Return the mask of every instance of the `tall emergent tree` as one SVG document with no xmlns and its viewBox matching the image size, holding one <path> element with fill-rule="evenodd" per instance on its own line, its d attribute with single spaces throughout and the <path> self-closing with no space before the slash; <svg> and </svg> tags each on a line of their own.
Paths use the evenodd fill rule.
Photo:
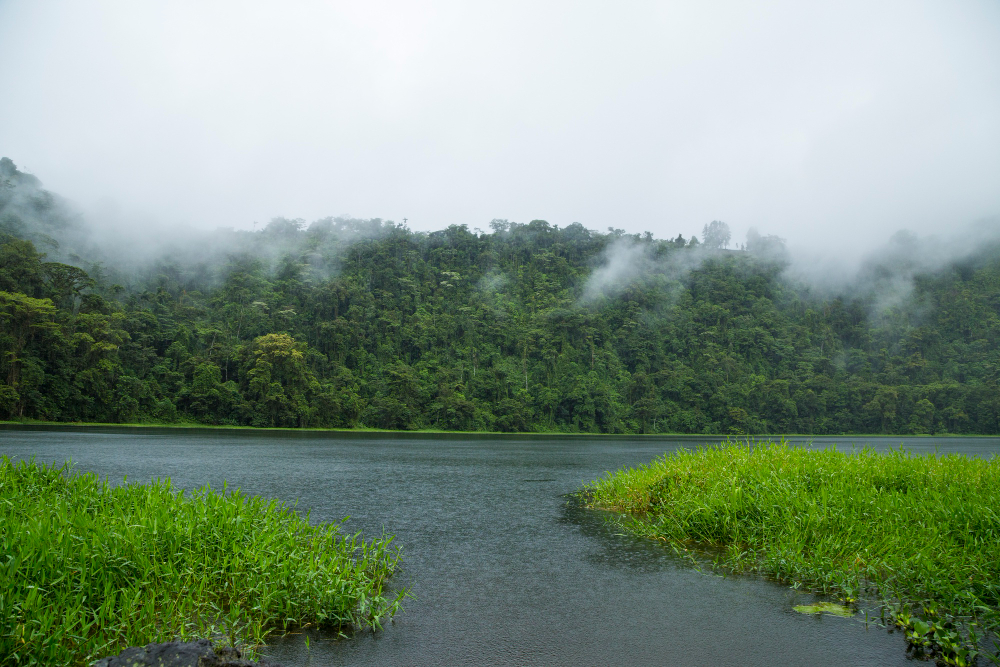
<svg viewBox="0 0 1000 667">
<path fill-rule="evenodd" d="M 720 249 L 728 247 L 731 237 L 730 227 L 723 221 L 715 220 L 703 226 L 703 242 L 706 247 L 714 249 Z"/>
</svg>

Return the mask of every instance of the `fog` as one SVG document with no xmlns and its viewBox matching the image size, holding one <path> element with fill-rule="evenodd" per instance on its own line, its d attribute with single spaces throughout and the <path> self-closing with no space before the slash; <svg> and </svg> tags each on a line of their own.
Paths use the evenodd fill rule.
<svg viewBox="0 0 1000 667">
<path fill-rule="evenodd" d="M 668 293 L 676 294 L 690 273 L 701 268 L 706 262 L 737 258 L 751 261 L 743 268 L 775 270 L 786 286 L 803 298 L 821 300 L 842 297 L 861 300 L 869 304 L 869 315 L 876 320 L 896 308 L 915 309 L 911 301 L 918 278 L 954 269 L 966 276 L 985 262 L 995 261 L 1000 244 L 1000 217 L 946 229 L 940 234 L 922 235 L 906 230 L 898 231 L 884 243 L 868 244 L 845 257 L 815 250 L 789 252 L 784 240 L 774 235 L 763 236 L 751 229 L 745 242 L 728 244 L 735 247 L 713 247 L 702 244 L 677 247 L 676 242 L 656 244 L 634 236 L 624 236 L 611 241 L 596 260 L 593 271 L 587 279 L 580 298 L 581 305 L 602 305 L 634 285 L 657 284 Z"/>
<path fill-rule="evenodd" d="M 484 228 L 493 218 L 651 232 L 661 238 L 696 235 L 711 219 L 728 222 L 738 243 L 751 227 L 784 238 L 805 267 L 847 259 L 856 265 L 904 228 L 924 237 L 951 237 L 956 228 L 1000 214 L 1000 5 L 992 0 L 949 3 L 902 0 L 885 2 L 473 3 L 0 2 L 0 153 L 43 180 L 46 188 L 78 203 L 91 223 L 138 247 L 193 230 L 252 229 L 278 216 L 310 220 L 339 215 L 407 221 L 412 230 L 435 230 L 455 223 Z"/>
</svg>

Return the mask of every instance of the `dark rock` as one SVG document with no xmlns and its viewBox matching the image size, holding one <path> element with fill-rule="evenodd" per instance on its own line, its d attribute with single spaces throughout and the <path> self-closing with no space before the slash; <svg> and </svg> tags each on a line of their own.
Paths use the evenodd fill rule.
<svg viewBox="0 0 1000 667">
<path fill-rule="evenodd" d="M 93 667 L 281 667 L 279 665 L 265 661 L 253 662 L 242 658 L 239 650 L 232 648 L 214 649 L 212 643 L 207 638 L 191 642 L 172 642 L 127 648 L 117 656 L 106 657 L 94 663 Z"/>
</svg>

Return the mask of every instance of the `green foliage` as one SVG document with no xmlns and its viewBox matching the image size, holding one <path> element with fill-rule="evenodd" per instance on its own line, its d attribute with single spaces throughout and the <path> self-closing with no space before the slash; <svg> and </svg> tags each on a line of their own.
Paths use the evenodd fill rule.
<svg viewBox="0 0 1000 667">
<path fill-rule="evenodd" d="M 884 288 L 902 275 L 898 257 L 872 267 L 872 280 L 836 297 L 817 297 L 785 276 L 782 240 L 753 233 L 745 250 L 722 250 L 728 239 L 724 222 L 706 224 L 704 245 L 611 231 L 603 235 L 574 224 L 561 229 L 539 219 L 523 225 L 497 219 L 489 234 L 458 226 L 423 234 L 377 219 L 274 220 L 261 231 L 218 234 L 210 244 L 192 243 L 185 253 L 126 271 L 124 262 L 75 261 L 88 270 L 47 260 L 41 246 L 68 261 L 72 255 L 41 241 L 67 225 L 36 183 L 7 164 L 9 186 L 0 197 L 0 290 L 0 418 L 95 421 L 175 421 L 262 426 L 630 433 L 1000 433 L 1000 247 L 987 245 L 951 267 L 912 276 L 913 293 L 887 301 Z M 629 248 L 632 275 L 605 292 L 594 288 L 595 270 L 621 247 Z"/>
<path fill-rule="evenodd" d="M 899 624 L 913 633 L 917 620 L 928 626 L 911 640 L 955 660 L 975 649 L 976 628 L 1000 632 L 1000 514 L 1000 457 L 987 460 L 959 456 L 913 456 L 900 449 L 884 455 L 867 449 L 850 453 L 790 447 L 783 443 L 760 442 L 743 445 L 728 443 L 695 451 L 679 450 L 638 468 L 622 470 L 588 484 L 583 491 L 591 506 L 619 511 L 637 518 L 626 523 L 634 532 L 671 542 L 679 551 L 716 549 L 717 565 L 740 572 L 757 572 L 854 603 L 861 596 L 875 596 Z M 927 638 L 935 626 L 938 639 Z"/>
<path fill-rule="evenodd" d="M 213 637 L 242 645 L 257 646 L 271 630 L 310 623 L 336 628 L 377 627 L 398 609 L 400 597 L 389 594 L 386 587 L 400 557 L 388 538 L 365 541 L 358 535 L 343 535 L 338 524 L 315 525 L 278 502 L 204 487 L 190 495 L 174 491 L 168 482 L 111 487 L 91 474 L 71 474 L 68 465 L 60 467 L 12 462 L 4 456 L 0 461 L 0 551 L 5 554 L 0 579 L 0 651 L 5 665 L 82 665 L 130 646 L 180 638 Z"/>
<path fill-rule="evenodd" d="M 248 347 L 243 375 L 247 379 L 244 394 L 259 408 L 253 419 L 253 426 L 309 426 L 311 409 L 309 397 L 320 390 L 319 384 L 307 365 L 303 351 L 307 349 L 304 344 L 297 344 L 289 334 L 268 334 L 255 338 L 252 345 Z M 217 382 L 217 373 L 213 371 L 214 378 Z"/>
</svg>

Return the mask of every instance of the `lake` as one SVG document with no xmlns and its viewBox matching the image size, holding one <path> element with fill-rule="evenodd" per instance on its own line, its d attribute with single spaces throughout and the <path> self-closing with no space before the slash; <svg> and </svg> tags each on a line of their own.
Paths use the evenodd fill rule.
<svg viewBox="0 0 1000 667">
<path fill-rule="evenodd" d="M 339 640 L 313 632 L 308 647 L 302 634 L 275 640 L 263 653 L 289 667 L 311 665 L 655 665 L 907 665 L 903 636 L 854 619 L 798 615 L 791 607 L 815 598 L 754 577 L 723 577 L 694 570 L 662 544 L 622 535 L 604 513 L 582 509 L 566 496 L 603 472 L 642 463 L 679 446 L 693 447 L 711 440 L 710 436 L 649 438 L 470 436 L 367 433 L 268 432 L 247 430 L 18 427 L 0 429 L 0 454 L 54 463 L 72 459 L 78 470 L 95 472 L 115 482 L 170 478 L 177 487 L 222 486 L 294 503 L 318 522 L 350 517 L 345 527 L 372 536 L 393 533 L 405 556 L 400 582 L 410 587 L 414 596 L 385 631 Z M 818 445 L 893 447 L 988 456 L 1000 452 L 1000 438 L 881 438 L 845 436 L 811 439 Z"/>
</svg>

